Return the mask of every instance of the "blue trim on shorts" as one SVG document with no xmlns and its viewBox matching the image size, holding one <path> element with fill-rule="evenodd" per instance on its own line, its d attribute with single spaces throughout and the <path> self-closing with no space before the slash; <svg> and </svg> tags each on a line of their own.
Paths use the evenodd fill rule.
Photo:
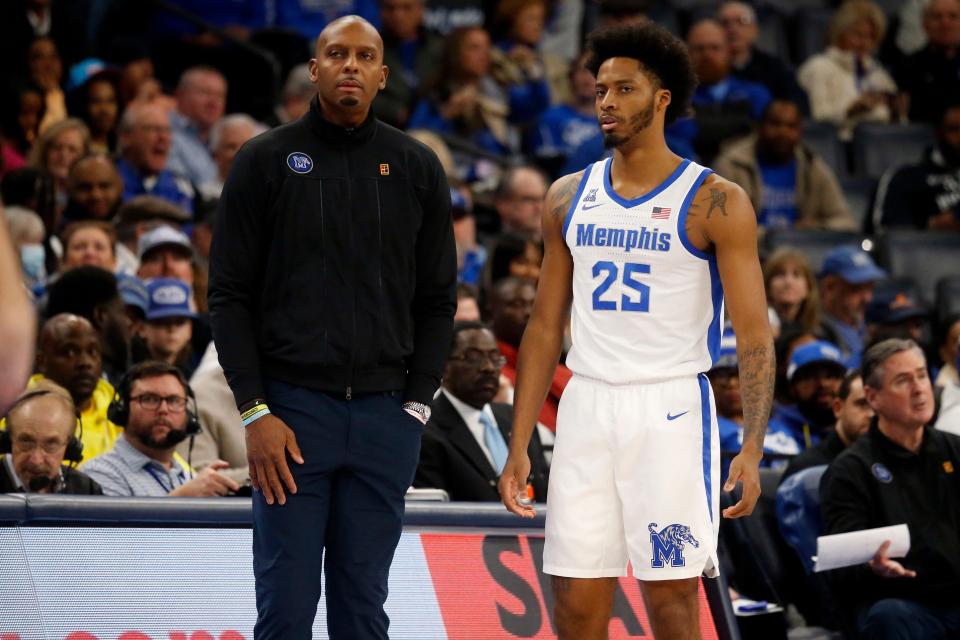
<svg viewBox="0 0 960 640">
<path fill-rule="evenodd" d="M 562 229 L 564 241 L 566 241 L 567 232 L 586 185 L 589 179 L 593 165 L 591 164 L 586 167 L 583 174 L 574 197 L 571 203 Z"/>
<path fill-rule="evenodd" d="M 698 382 L 700 387 L 703 443 L 702 447 L 703 455 L 703 473 L 708 509 L 711 521 L 713 521 L 712 494 L 712 479 L 711 440 L 711 407 L 709 391 L 709 381 L 704 373 L 699 373 Z"/>
</svg>

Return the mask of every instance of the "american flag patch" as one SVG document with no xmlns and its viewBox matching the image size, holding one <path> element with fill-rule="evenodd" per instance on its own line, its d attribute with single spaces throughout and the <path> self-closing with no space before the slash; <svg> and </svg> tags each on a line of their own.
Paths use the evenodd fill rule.
<svg viewBox="0 0 960 640">
<path fill-rule="evenodd" d="M 659 207 L 653 207 L 652 212 L 651 218 L 656 219 L 668 219 L 671 213 L 671 208 Z"/>
</svg>

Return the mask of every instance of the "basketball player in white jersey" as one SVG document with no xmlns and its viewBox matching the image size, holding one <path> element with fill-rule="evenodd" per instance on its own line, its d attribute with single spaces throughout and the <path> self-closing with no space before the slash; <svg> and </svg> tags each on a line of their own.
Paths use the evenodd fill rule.
<svg viewBox="0 0 960 640">
<path fill-rule="evenodd" d="M 590 68 L 596 75 L 596 110 L 606 144 L 614 148 L 614 156 L 556 181 L 547 194 L 543 225 L 545 255 L 536 302 L 521 345 L 510 451 L 498 488 L 509 511 L 531 518 L 535 511 L 519 499 L 530 469 L 526 449 L 560 353 L 565 324 L 572 307 L 572 348 L 566 360 L 574 375 L 561 398 L 549 485 L 544 571 L 552 576 L 556 602 L 554 617 L 561 640 L 606 638 L 617 577 L 626 575 L 628 560 L 641 585 L 653 632 L 658 640 L 699 638 L 698 577 L 716 575 L 719 485 L 719 445 L 713 399 L 705 376 L 718 352 L 725 296 L 736 334 L 745 425 L 742 452 L 731 462 L 726 491 L 742 483 L 742 499 L 722 514 L 730 519 L 750 514 L 760 493 L 758 468 L 774 384 L 774 353 L 757 250 L 756 216 L 744 191 L 699 165 L 674 155 L 664 142 L 664 126 L 686 111 L 696 82 L 684 44 L 660 27 L 649 23 L 596 31 L 589 39 Z"/>
</svg>

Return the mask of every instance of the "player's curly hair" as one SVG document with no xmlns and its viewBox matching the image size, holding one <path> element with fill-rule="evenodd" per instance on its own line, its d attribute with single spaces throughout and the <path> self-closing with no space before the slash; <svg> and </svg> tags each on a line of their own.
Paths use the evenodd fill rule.
<svg viewBox="0 0 960 640">
<path fill-rule="evenodd" d="M 637 59 L 642 69 L 663 89 L 670 91 L 671 99 L 665 114 L 665 124 L 669 124 L 690 111 L 690 102 L 697 80 L 685 45 L 667 30 L 652 22 L 647 21 L 642 23 L 602 28 L 594 31 L 588 36 L 587 47 L 589 54 L 585 66 L 596 76 L 602 63 L 609 58 L 623 57 Z"/>
</svg>

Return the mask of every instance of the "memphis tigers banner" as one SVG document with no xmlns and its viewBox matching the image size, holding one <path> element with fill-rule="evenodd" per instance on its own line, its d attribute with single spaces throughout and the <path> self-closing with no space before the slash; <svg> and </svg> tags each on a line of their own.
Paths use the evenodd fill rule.
<svg viewBox="0 0 960 640">
<path fill-rule="evenodd" d="M 0 640 L 250 640 L 256 617 L 250 529 L 231 529 L 65 527 L 0 527 Z M 504 638 L 556 638 L 550 615 L 553 603 L 549 577 L 542 572 L 543 536 L 436 532 L 403 533 L 392 568 L 386 608 L 391 620 L 390 637 L 396 639 L 494 640 Z M 609 638 L 653 638 L 636 580 L 624 577 L 618 584 Z M 705 640 L 718 638 L 701 585 L 701 629 Z M 313 638 L 327 638 L 324 628 L 325 610 L 321 600 Z"/>
</svg>

